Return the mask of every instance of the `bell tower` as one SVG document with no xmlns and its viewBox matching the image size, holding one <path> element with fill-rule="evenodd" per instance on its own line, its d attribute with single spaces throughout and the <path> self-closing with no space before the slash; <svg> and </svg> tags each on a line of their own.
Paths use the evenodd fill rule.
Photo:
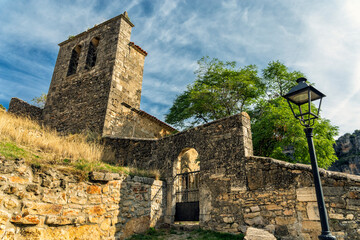
<svg viewBox="0 0 360 240">
<path fill-rule="evenodd" d="M 108 136 L 115 117 L 121 114 L 124 103 L 138 109 L 140 105 L 144 62 L 147 53 L 134 43 L 130 42 L 131 30 L 134 26 L 129 19 L 128 14 L 124 13 L 83 32 L 59 44 L 60 48 L 54 70 L 43 114 L 44 123 L 61 131 L 73 133 L 87 129 L 104 135 L 106 131 Z"/>
</svg>

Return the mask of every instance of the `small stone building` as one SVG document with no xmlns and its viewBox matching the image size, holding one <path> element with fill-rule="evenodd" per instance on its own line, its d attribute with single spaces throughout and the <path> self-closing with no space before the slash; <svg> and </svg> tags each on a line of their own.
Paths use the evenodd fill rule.
<svg viewBox="0 0 360 240">
<path fill-rule="evenodd" d="M 71 133 L 88 130 L 99 133 L 103 136 L 139 138 L 159 138 L 167 135 L 176 130 L 170 126 L 140 109 L 140 105 L 144 62 L 147 52 L 130 41 L 131 30 L 134 26 L 129 19 L 128 14 L 124 13 L 98 25 L 63 42 L 59 44 L 60 47 L 44 109 L 40 110 L 16 98 L 12 99 L 9 106 L 9 112 L 30 116 L 35 119 L 42 121 L 45 125 L 55 128 L 59 131 Z"/>
</svg>

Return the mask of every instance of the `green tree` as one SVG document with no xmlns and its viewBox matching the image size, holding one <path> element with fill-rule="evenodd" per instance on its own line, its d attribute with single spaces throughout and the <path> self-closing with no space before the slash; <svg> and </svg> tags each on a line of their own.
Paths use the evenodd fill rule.
<svg viewBox="0 0 360 240">
<path fill-rule="evenodd" d="M 268 67 L 263 70 L 263 78 L 264 82 L 267 87 L 267 99 L 262 99 L 258 101 L 255 107 L 250 113 L 252 121 L 252 130 L 254 150 L 255 155 L 272 157 L 278 159 L 290 162 L 310 163 L 310 159 L 308 151 L 308 147 L 302 125 L 294 117 L 290 109 L 286 100 L 281 97 L 287 93 L 291 88 L 297 84 L 295 80 L 300 77 L 304 77 L 303 73 L 296 71 L 290 72 L 286 66 L 278 61 L 268 63 Z M 335 142 L 334 138 L 338 133 L 338 127 L 331 125 L 329 120 L 321 118 L 315 121 L 314 130 L 314 143 L 317 155 L 319 167 L 327 168 L 337 159 L 335 153 L 333 146 Z"/>
<path fill-rule="evenodd" d="M 252 135 L 255 155 L 272 157 L 290 162 L 309 163 L 310 159 L 305 135 L 302 125 L 294 117 L 285 99 L 281 97 L 297 84 L 295 80 L 305 75 L 298 71 L 290 71 L 285 65 L 278 61 L 271 61 L 266 68 L 262 70 L 262 78 L 258 77 L 257 66 L 251 65 L 236 69 L 236 62 L 223 62 L 217 59 L 210 59 L 206 57 L 198 61 L 199 67 L 196 72 L 196 79 L 194 83 L 188 86 L 186 90 L 176 98 L 169 112 L 166 116 L 166 122 L 183 127 L 185 123 L 190 121 L 190 125 L 204 123 L 245 111 L 250 113 L 252 124 Z M 314 142 L 320 167 L 327 168 L 337 159 L 333 147 L 338 130 L 336 126 L 331 125 L 328 119 L 318 119 L 314 126 Z"/>
<path fill-rule="evenodd" d="M 187 86 L 187 90 L 183 93 L 177 96 L 169 112 L 166 116 L 165 121 L 176 126 L 184 127 L 186 123 L 190 122 L 190 126 L 201 123 L 205 123 L 241 112 L 249 108 L 255 101 L 264 91 L 264 86 L 258 75 L 257 67 L 254 65 L 250 65 L 237 69 L 236 62 L 223 62 L 215 58 L 210 60 L 209 57 L 204 57 L 198 61 L 198 69 L 195 73 L 197 78 L 194 83 Z"/>
<path fill-rule="evenodd" d="M 291 71 L 283 64 L 279 60 L 275 61 L 271 61 L 266 68 L 262 70 L 263 75 L 263 79 L 266 86 L 266 92 L 268 99 L 273 99 L 285 95 L 292 87 L 296 85 L 295 80 L 301 77 L 304 77 L 304 74 L 298 71 Z"/>
<path fill-rule="evenodd" d="M 34 97 L 31 101 L 35 104 L 33 105 L 37 106 L 41 108 L 44 108 L 46 102 L 47 96 L 47 94 L 43 93 L 38 97 Z"/>
<path fill-rule="evenodd" d="M 271 157 L 277 159 L 295 163 L 310 163 L 310 159 L 307 142 L 304 131 L 304 127 L 294 117 L 290 109 L 286 100 L 281 97 L 268 101 L 260 101 L 252 113 L 252 132 L 254 151 L 254 155 Z M 333 146 L 335 142 L 334 138 L 338 133 L 338 128 L 330 124 L 330 120 L 319 118 L 314 125 L 314 142 L 318 163 L 320 167 L 327 168 L 337 159 Z"/>
</svg>

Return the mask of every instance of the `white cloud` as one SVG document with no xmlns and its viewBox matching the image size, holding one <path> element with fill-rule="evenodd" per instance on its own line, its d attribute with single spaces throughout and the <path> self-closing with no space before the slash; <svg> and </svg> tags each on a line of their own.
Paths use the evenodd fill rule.
<svg viewBox="0 0 360 240">
<path fill-rule="evenodd" d="M 163 115 L 170 106 L 175 96 L 196 78 L 193 73 L 197 66 L 196 61 L 205 55 L 223 60 L 234 60 L 242 65 L 257 64 L 261 70 L 269 61 L 278 59 L 294 70 L 300 70 L 306 74 L 311 82 L 315 82 L 318 89 L 323 91 L 327 96 L 324 100 L 323 115 L 339 126 L 342 133 L 359 129 L 356 119 L 360 117 L 359 109 L 360 45 L 360 16 L 357 11 L 360 7 L 360 2 L 350 0 L 312 1 L 308 0 L 300 1 L 238 1 L 234 0 L 222 1 L 208 1 L 164 0 L 110 1 L 82 0 L 70 2 L 66 1 L 6 1 L 0 3 L 0 60 L 0 72 L 2 76 L 0 80 L 0 95 L 29 98 L 34 85 L 41 89 L 46 89 L 50 81 L 58 48 L 57 44 L 65 40 L 68 36 L 77 34 L 92 26 L 117 15 L 127 10 L 132 21 L 136 26 L 132 31 L 132 40 L 150 53 L 146 58 L 144 72 L 142 109 L 162 119 Z M 5 64 L 11 64 L 10 69 Z M 12 76 L 18 79 L 12 81 Z"/>
</svg>

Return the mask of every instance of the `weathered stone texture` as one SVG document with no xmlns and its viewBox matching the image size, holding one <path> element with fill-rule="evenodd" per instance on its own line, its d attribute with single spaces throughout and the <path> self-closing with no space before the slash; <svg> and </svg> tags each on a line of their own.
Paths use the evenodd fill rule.
<svg viewBox="0 0 360 240">
<path fill-rule="evenodd" d="M 9 104 L 9 107 L 8 112 L 19 116 L 23 116 L 31 118 L 33 120 L 35 120 L 41 122 L 42 120 L 42 115 L 43 109 L 40 108 L 29 104 L 26 102 L 20 99 L 16 98 L 12 98 Z"/>
<path fill-rule="evenodd" d="M 130 138 L 145 138 L 156 139 L 164 137 L 167 135 L 169 135 L 176 130 L 170 126 L 145 112 L 134 108 L 127 104 L 123 102 L 120 107 L 117 108 L 120 109 L 116 112 L 111 110 L 111 114 L 106 118 L 109 120 L 108 127 L 105 127 L 104 134 L 102 135 L 107 136 L 123 138 L 125 137 Z"/>
<path fill-rule="evenodd" d="M 256 157 L 245 157 L 236 160 L 228 161 L 224 171 L 225 174 L 216 178 L 212 178 L 213 172 L 203 172 L 202 187 L 208 191 L 206 196 L 202 190 L 200 201 L 206 202 L 210 198 L 212 203 L 208 203 L 207 211 L 200 224 L 205 228 L 223 230 L 231 232 L 244 231 L 249 227 L 263 228 L 269 230 L 279 239 L 318 239 L 321 229 L 311 170 L 310 166 L 299 164 L 292 164 L 268 158 Z M 334 235 L 341 239 L 360 239 L 358 228 L 360 221 L 360 197 L 359 193 L 360 177 L 321 170 L 325 200 L 329 216 L 330 227 Z M 246 187 L 241 190 L 231 188 L 232 182 L 241 180 Z"/>
<path fill-rule="evenodd" d="M 76 132 L 87 129 L 95 132 L 102 133 L 109 96 L 113 72 L 113 65 L 115 64 L 117 44 L 119 40 L 119 32 L 121 31 L 120 22 L 125 20 L 122 14 L 85 32 L 71 39 L 59 44 L 60 48 L 44 110 L 44 118 L 45 124 L 58 129 L 59 131 Z M 95 37 L 100 38 L 97 49 L 96 65 L 89 70 L 86 66 L 86 58 L 90 42 Z M 67 74 L 72 51 L 77 45 L 81 47 L 76 73 L 69 76 Z"/>
<path fill-rule="evenodd" d="M 129 20 L 126 13 L 124 13 L 92 28 L 70 39 L 59 44 L 60 47 L 43 114 L 44 123 L 49 126 L 55 128 L 59 131 L 74 133 L 84 131 L 91 131 L 106 136 L 126 137 L 159 138 L 164 136 L 174 130 L 173 128 L 142 111 L 138 110 L 140 106 L 144 61 L 147 53 L 134 43 L 130 42 L 131 30 L 134 25 Z M 93 42 L 97 45 L 95 51 Z M 131 106 L 132 110 L 125 106 Z M 91 57 L 91 64 L 88 62 Z"/>
<path fill-rule="evenodd" d="M 132 177 L 117 173 L 92 173 L 89 182 L 80 182 L 73 176 L 53 170 L 43 170 L 33 169 L 21 161 L 10 161 L 0 158 L 0 177 L 1 181 L 0 194 L 0 222 L 1 226 L 0 239 L 28 239 L 51 240 L 66 239 L 70 240 L 81 239 L 123 239 L 133 234 L 142 232 L 162 221 L 165 209 L 165 186 L 162 181 L 141 177 Z M 27 179 L 27 181 L 18 181 L 18 179 Z"/>
<path fill-rule="evenodd" d="M 245 240 L 276 240 L 276 239 L 273 235 L 268 232 L 264 230 L 259 229 L 251 227 L 249 227 L 246 232 Z"/>
<path fill-rule="evenodd" d="M 165 219 L 170 224 L 174 219 L 175 210 L 174 185 L 174 178 L 177 172 L 176 167 L 182 152 L 191 148 L 195 149 L 200 160 L 200 226 L 207 229 L 237 233 L 241 232 L 245 233 L 248 227 L 252 227 L 265 229 L 273 234 L 279 239 L 316 239 L 320 232 L 320 223 L 318 213 L 311 169 L 310 165 L 292 164 L 268 158 L 252 156 L 251 132 L 249 117 L 243 113 L 217 121 L 157 140 L 133 139 L 117 139 L 105 138 L 105 142 L 116 161 L 127 165 L 148 169 L 159 169 L 167 181 L 167 207 Z M 360 221 L 360 177 L 351 175 L 320 170 L 323 183 L 323 188 L 332 232 L 340 239 L 360 239 L 359 227 Z"/>
<path fill-rule="evenodd" d="M 198 152 L 201 159 L 206 159 L 206 162 L 202 163 L 201 170 L 210 169 L 222 169 L 222 165 L 226 164 L 226 162 L 218 163 L 218 159 L 229 159 L 235 156 L 248 156 L 252 155 L 252 146 L 250 120 L 246 112 L 226 118 L 222 119 L 181 132 L 158 140 L 142 139 L 124 139 L 108 137 L 104 138 L 104 142 L 107 147 L 107 151 L 110 159 L 114 162 L 145 169 L 158 169 L 165 177 L 173 177 L 174 164 L 178 159 L 179 154 L 185 149 L 189 148 L 193 148 Z"/>
</svg>

